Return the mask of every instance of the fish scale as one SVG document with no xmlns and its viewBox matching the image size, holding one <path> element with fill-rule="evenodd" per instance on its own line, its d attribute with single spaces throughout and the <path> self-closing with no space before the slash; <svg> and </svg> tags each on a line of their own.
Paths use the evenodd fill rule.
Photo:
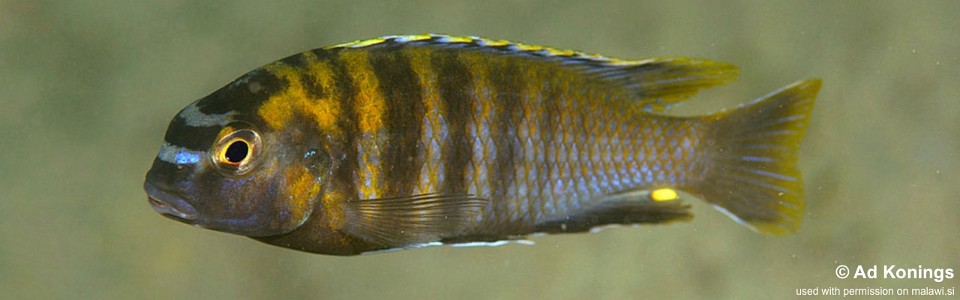
<svg viewBox="0 0 960 300">
<path fill-rule="evenodd" d="M 677 57 L 624 60 L 547 47 L 478 38 L 437 35 L 409 35 L 369 39 L 307 51 L 258 68 L 187 107 L 173 119 L 144 185 L 154 209 L 166 216 L 201 227 L 245 235 L 267 243 L 309 252 L 339 255 L 449 243 L 495 242 L 520 238 L 533 233 L 574 233 L 609 224 L 663 223 L 690 219 L 689 206 L 675 196 L 677 189 L 700 198 L 754 231 L 772 234 L 792 233 L 799 225 L 803 208 L 802 187 L 795 157 L 821 81 L 803 80 L 732 110 L 701 116 L 671 117 L 667 109 L 702 89 L 731 81 L 738 72 L 733 65 L 706 60 Z"/>
</svg>

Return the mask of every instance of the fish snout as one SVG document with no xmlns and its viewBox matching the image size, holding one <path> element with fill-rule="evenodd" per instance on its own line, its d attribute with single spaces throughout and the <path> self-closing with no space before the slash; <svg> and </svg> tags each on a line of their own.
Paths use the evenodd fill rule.
<svg viewBox="0 0 960 300">
<path fill-rule="evenodd" d="M 165 216 L 170 217 L 179 221 L 187 223 L 192 223 L 197 217 L 197 212 L 195 208 L 181 198 L 158 188 L 148 181 L 143 184 L 148 196 L 148 201 L 155 211 Z"/>
</svg>

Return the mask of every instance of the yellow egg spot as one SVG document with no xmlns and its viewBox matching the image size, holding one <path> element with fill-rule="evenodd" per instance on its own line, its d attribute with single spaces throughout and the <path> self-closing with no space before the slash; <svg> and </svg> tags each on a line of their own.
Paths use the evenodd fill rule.
<svg viewBox="0 0 960 300">
<path fill-rule="evenodd" d="M 662 188 L 655 190 L 651 193 L 651 198 L 655 201 L 661 202 L 664 201 L 670 201 L 675 200 L 679 197 L 675 190 L 667 188 Z"/>
</svg>

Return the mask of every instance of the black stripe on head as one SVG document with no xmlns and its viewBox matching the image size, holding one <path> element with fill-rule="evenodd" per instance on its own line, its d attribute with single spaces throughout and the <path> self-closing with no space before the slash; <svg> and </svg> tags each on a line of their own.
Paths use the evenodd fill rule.
<svg viewBox="0 0 960 300">
<path fill-rule="evenodd" d="M 187 120 L 178 115 L 174 119 L 170 124 L 165 135 L 165 141 L 172 145 L 182 147 L 189 150 L 198 151 L 207 151 L 212 145 L 223 127 L 221 126 L 206 126 L 196 127 L 188 125 Z"/>
<path fill-rule="evenodd" d="M 494 102 L 495 118 L 492 129 L 493 139 L 496 155 L 490 177 L 496 179 L 490 181 L 491 192 L 494 199 L 504 199 L 508 191 L 514 184 L 521 145 L 520 137 L 518 137 L 517 130 L 523 118 L 521 99 L 522 83 L 521 70 L 513 60 L 502 60 L 502 68 L 489 71 L 491 87 L 495 92 L 496 97 Z M 498 201 L 497 203 L 507 203 L 507 201 Z"/>
<path fill-rule="evenodd" d="M 419 80 L 410 65 L 410 61 L 401 52 L 393 48 L 388 51 L 382 51 L 372 50 L 369 57 L 371 65 L 378 80 L 380 91 L 386 105 L 386 110 L 383 116 L 384 128 L 388 134 L 386 146 L 381 158 L 381 168 L 386 186 L 381 197 L 408 197 L 419 180 L 419 173 L 423 158 L 418 155 L 421 135 L 421 125 L 425 110 Z"/>
<path fill-rule="evenodd" d="M 256 109 L 271 96 L 286 86 L 284 81 L 258 68 L 244 75 L 227 85 L 198 101 L 197 105 L 201 113 L 209 115 L 222 114 L 231 112 L 235 112 L 245 115 L 256 116 Z"/>
<path fill-rule="evenodd" d="M 440 97 L 443 104 L 443 115 L 446 119 L 448 126 L 448 135 L 442 146 L 441 150 L 444 167 L 444 182 L 439 192 L 447 194 L 464 194 L 467 190 L 465 178 L 466 166 L 472 162 L 473 138 L 468 135 L 467 126 L 472 117 L 472 101 L 470 91 L 472 91 L 472 77 L 469 71 L 459 60 L 456 52 L 452 51 L 438 50 L 431 62 L 433 66 L 438 72 L 438 84 Z"/>
</svg>

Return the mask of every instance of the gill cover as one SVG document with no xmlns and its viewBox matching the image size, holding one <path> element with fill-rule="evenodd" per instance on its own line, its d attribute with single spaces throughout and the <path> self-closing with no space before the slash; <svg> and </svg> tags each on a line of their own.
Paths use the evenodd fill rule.
<svg viewBox="0 0 960 300">
<path fill-rule="evenodd" d="M 270 236 L 290 232 L 302 224 L 311 213 L 315 199 L 320 192 L 322 181 L 318 174 L 330 169 L 330 161 L 326 151 L 308 145 L 284 147 L 295 137 L 305 135 L 298 129 L 273 129 L 263 125 L 256 113 L 257 106 L 273 92 L 268 86 L 277 86 L 277 79 L 263 72 L 253 71 L 234 82 L 184 108 L 169 125 L 163 145 L 148 174 L 144 185 L 152 205 L 159 213 L 180 221 L 210 229 L 249 236 Z"/>
</svg>

